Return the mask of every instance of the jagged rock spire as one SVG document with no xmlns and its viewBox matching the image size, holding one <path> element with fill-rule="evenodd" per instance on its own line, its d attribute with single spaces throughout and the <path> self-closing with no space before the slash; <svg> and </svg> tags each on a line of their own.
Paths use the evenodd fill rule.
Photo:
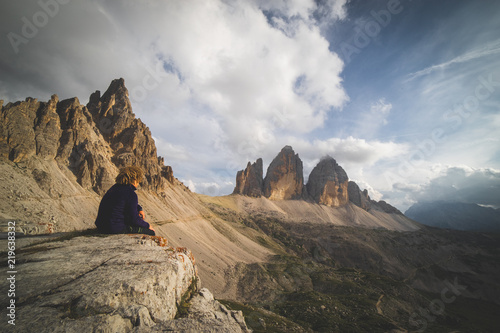
<svg viewBox="0 0 500 333">
<path fill-rule="evenodd" d="M 265 196 L 271 199 L 278 200 L 295 199 L 299 199 L 302 197 L 303 189 L 303 165 L 299 155 L 295 153 L 291 146 L 285 146 L 281 151 L 274 159 L 269 166 L 264 180 L 263 191 Z"/>
<path fill-rule="evenodd" d="M 236 179 L 236 185 L 233 194 L 240 194 L 252 197 L 259 197 L 263 195 L 263 162 L 260 157 L 256 162 L 252 164 L 249 161 L 246 168 L 247 169 L 238 171 Z"/>
</svg>

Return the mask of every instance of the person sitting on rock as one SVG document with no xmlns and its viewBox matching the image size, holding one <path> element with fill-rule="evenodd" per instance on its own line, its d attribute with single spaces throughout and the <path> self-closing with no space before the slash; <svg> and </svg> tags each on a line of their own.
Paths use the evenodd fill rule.
<svg viewBox="0 0 500 333">
<path fill-rule="evenodd" d="M 138 233 L 150 235 L 155 235 L 154 229 L 144 220 L 145 216 L 142 208 L 138 203 L 138 197 L 135 192 L 140 181 L 145 177 L 142 169 L 136 166 L 131 166 L 120 169 L 115 181 L 116 182 L 105 194 L 100 203 L 98 213 L 95 224 L 99 232 L 109 234 L 132 233 Z"/>
</svg>

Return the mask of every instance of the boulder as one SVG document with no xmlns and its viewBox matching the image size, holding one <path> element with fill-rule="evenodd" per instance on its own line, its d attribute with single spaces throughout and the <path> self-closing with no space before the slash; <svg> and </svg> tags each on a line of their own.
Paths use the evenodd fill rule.
<svg viewBox="0 0 500 333">
<path fill-rule="evenodd" d="M 152 331 L 165 332 L 225 332 L 230 333 L 235 332 L 252 332 L 247 327 L 242 312 L 240 311 L 229 310 L 219 302 L 215 300 L 211 292 L 207 288 L 203 288 L 191 299 L 189 309 L 186 317 L 166 322 L 156 326 Z M 150 332 L 146 328 L 142 328 L 138 332 Z"/>
<path fill-rule="evenodd" d="M 277 156 L 273 160 L 269 166 L 263 183 L 264 196 L 273 200 L 279 200 L 298 199 L 302 198 L 303 190 L 303 165 L 301 160 L 298 155 L 293 150 L 291 146 L 285 146 Z"/>
</svg>

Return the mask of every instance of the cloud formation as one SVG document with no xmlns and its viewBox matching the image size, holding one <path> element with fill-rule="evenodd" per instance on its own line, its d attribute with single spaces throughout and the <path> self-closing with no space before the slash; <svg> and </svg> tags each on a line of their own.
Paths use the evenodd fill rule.
<svg viewBox="0 0 500 333">
<path fill-rule="evenodd" d="M 455 166 L 444 169 L 441 175 L 422 185 L 395 184 L 395 189 L 407 193 L 409 199 L 415 202 L 438 201 L 438 200 L 455 202 L 472 203 L 500 208 L 500 170 L 496 170 L 490 168 L 476 169 L 464 166 L 459 167 Z"/>
<path fill-rule="evenodd" d="M 175 175 L 198 192 L 214 195 L 228 194 L 233 190 L 236 171 L 261 156 L 268 165 L 284 145 L 291 145 L 303 160 L 305 177 L 323 155 L 331 155 L 343 166 L 350 178 L 355 179 L 378 197 L 403 206 L 416 198 L 416 192 L 393 191 L 393 182 L 380 175 L 397 174 L 398 186 L 415 187 L 439 176 L 433 165 L 468 165 L 478 170 L 485 167 L 499 168 L 498 141 L 498 83 L 499 21 L 500 5 L 494 2 L 480 4 L 463 0 L 400 2 L 401 14 L 391 16 L 389 22 L 348 62 L 344 63 L 336 53 L 341 45 L 359 34 L 359 22 L 376 19 L 373 13 L 383 13 L 393 1 L 302 0 L 214 1 L 175 0 L 167 1 L 99 1 L 42 0 L 38 1 L 7 1 L 1 6 L 3 15 L 0 35 L 7 37 L 13 33 L 25 39 L 14 47 L 8 37 L 0 39 L 0 97 L 8 102 L 31 96 L 47 101 L 54 92 L 62 99 L 78 96 L 82 105 L 95 89 L 104 90 L 114 78 L 124 77 L 134 112 L 149 126 L 157 144 L 158 151 L 173 168 Z M 422 160 L 401 176 L 401 167 L 421 150 L 422 142 L 432 139 L 436 129 L 443 133 L 431 151 L 426 150 Z M 477 108 L 468 116 L 455 105 L 472 102 L 480 83 L 486 80 L 488 85 L 480 89 L 481 96 L 490 91 L 488 98 L 478 99 Z"/>
<path fill-rule="evenodd" d="M 430 74 L 438 70 L 443 70 L 451 66 L 451 65 L 463 63 L 483 57 L 498 54 L 500 53 L 500 39 L 497 39 L 480 47 L 442 63 L 425 68 L 414 73 L 409 74 L 408 79 L 404 82 L 408 82 L 422 76 Z"/>
<path fill-rule="evenodd" d="M 8 98 L 17 99 L 27 93 L 48 96 L 55 91 L 66 98 L 76 93 L 87 95 L 89 87 L 105 87 L 113 78 L 124 76 L 135 111 L 150 124 L 158 122 L 168 127 L 166 119 L 178 128 L 178 122 L 190 122 L 196 133 L 205 133 L 205 141 L 216 141 L 236 153 L 245 141 L 257 135 L 273 141 L 278 129 L 284 132 L 307 133 L 322 126 L 328 113 L 343 106 L 348 99 L 340 75 L 344 64 L 337 55 L 329 50 L 329 44 L 313 21 L 319 16 L 313 14 L 321 12 L 324 18 L 337 19 L 343 15 L 343 1 L 326 1 L 320 6 L 314 1 L 301 1 L 297 0 L 254 3 L 248 1 L 226 2 L 222 1 L 110 2 L 72 2 L 60 7 L 59 11 L 27 45 L 19 45 L 19 52 L 15 54 L 10 50 L 1 58 L 4 63 L 11 62 L 12 74 L 3 78 L 1 86 Z M 20 18 L 41 10 L 35 5 L 9 3 L 7 10 L 12 12 L 5 27 L 23 26 Z M 219 128 L 208 131 L 196 119 L 200 117 L 205 118 L 205 123 L 216 122 Z M 155 134 L 160 137 L 159 126 L 152 125 Z M 31 87 L 26 85 L 26 77 L 30 77 Z M 38 91 L 44 84 L 46 91 Z"/>
</svg>

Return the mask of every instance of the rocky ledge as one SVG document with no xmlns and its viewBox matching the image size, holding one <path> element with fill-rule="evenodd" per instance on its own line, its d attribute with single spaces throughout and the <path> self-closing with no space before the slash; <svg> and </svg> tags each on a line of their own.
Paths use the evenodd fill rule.
<svg viewBox="0 0 500 333">
<path fill-rule="evenodd" d="M 214 298 L 207 289 L 199 289 L 199 280 L 194 258 L 188 249 L 168 247 L 166 238 L 141 235 L 83 235 L 79 236 L 69 235 L 42 241 L 34 239 L 19 239 L 17 253 L 16 296 L 15 331 L 22 332 L 154 332 L 158 331 L 191 332 L 199 331 L 210 332 L 248 332 L 241 312 L 228 310 Z M 9 281 L 3 279 L 0 283 L 0 290 L 7 290 Z"/>
</svg>

